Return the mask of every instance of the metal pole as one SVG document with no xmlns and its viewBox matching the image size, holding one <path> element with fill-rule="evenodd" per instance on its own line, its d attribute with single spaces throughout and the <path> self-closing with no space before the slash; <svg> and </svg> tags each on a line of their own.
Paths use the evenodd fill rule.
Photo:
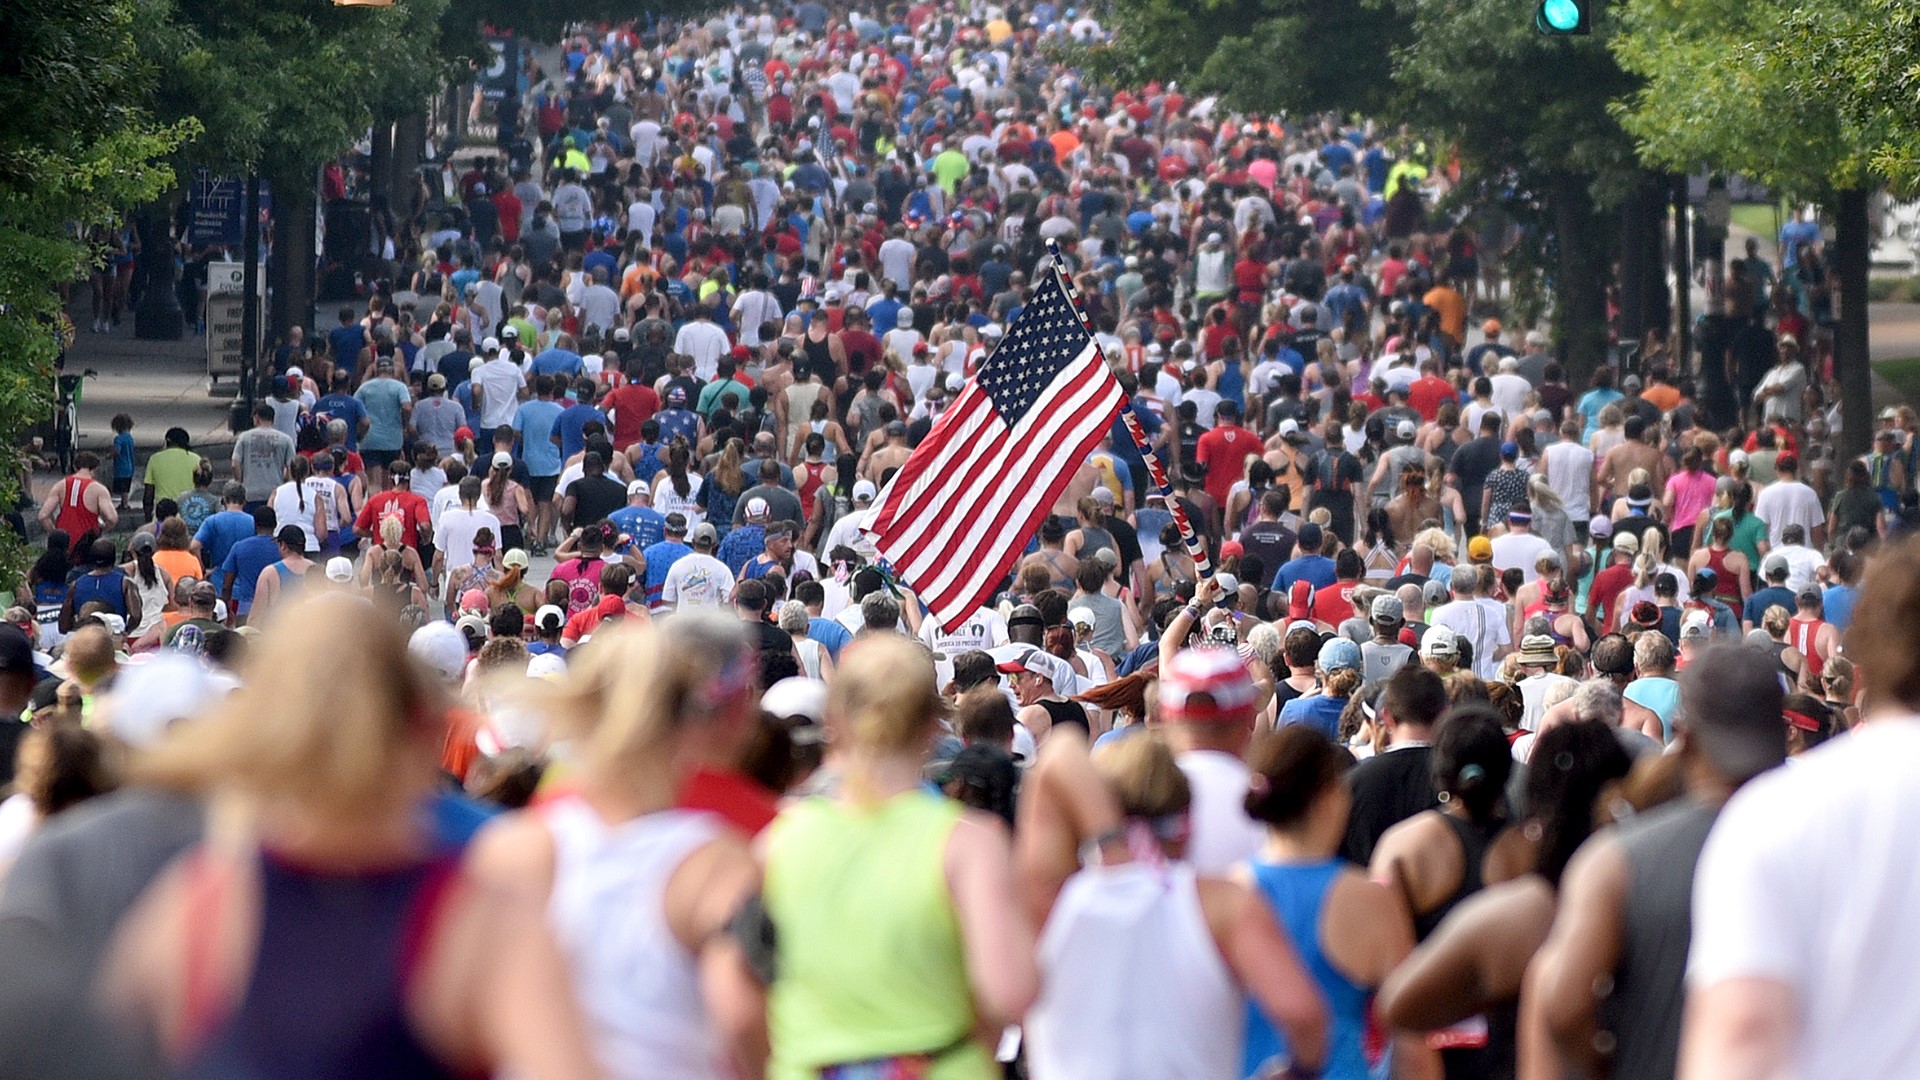
<svg viewBox="0 0 1920 1080">
<path fill-rule="evenodd" d="M 1119 413 L 1148 470 L 1151 483 L 1164 502 L 1179 531 L 1198 572 L 1204 577 L 1212 578 L 1214 571 L 1206 549 L 1176 497 L 1168 475 L 1149 444 L 1129 402 L 1123 405 Z M 1084 300 L 1066 270 L 1067 265 L 1057 240 L 1049 238 L 1046 242 L 1054 271 L 1059 277 L 1082 327 L 1091 342 L 1095 337 Z M 1100 363 L 1106 363 L 1105 357 L 1096 351 Z"/>
<path fill-rule="evenodd" d="M 251 413 L 258 399 L 259 337 L 260 315 L 258 299 L 260 267 L 259 262 L 260 234 L 259 222 L 260 178 L 256 171 L 247 176 L 243 212 L 243 283 L 241 365 L 241 393 L 247 412 L 243 426 L 251 423 Z"/>
</svg>

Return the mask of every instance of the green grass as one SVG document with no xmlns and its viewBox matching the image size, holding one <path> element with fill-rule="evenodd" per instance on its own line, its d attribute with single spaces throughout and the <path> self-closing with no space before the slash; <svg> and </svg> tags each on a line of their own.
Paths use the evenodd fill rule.
<svg viewBox="0 0 1920 1080">
<path fill-rule="evenodd" d="M 1879 362 L 1873 365 L 1874 372 L 1881 376 L 1894 390 L 1902 401 L 1910 403 L 1920 403 L 1920 356 Z"/>
<path fill-rule="evenodd" d="M 1770 241 L 1777 237 L 1780 225 L 1784 220 L 1784 211 L 1775 205 L 1744 203 L 1732 205 L 1730 214 L 1731 224 Z"/>
<path fill-rule="evenodd" d="M 1869 280 L 1867 292 L 1870 301 L 1877 303 L 1893 302 L 1898 303 L 1909 303 L 1920 302 L 1920 278 L 1895 276 L 1893 277 L 1875 277 Z"/>
</svg>

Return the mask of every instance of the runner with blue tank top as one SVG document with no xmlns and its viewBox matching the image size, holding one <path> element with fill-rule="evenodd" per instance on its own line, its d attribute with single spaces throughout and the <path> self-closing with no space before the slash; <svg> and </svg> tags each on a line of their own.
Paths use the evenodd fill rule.
<svg viewBox="0 0 1920 1080">
<path fill-rule="evenodd" d="M 1330 1023 L 1325 1080 L 1362 1080 L 1370 1074 L 1363 1043 L 1372 991 L 1412 949 L 1412 931 L 1405 914 L 1387 888 L 1338 856 L 1352 799 L 1344 778 L 1352 760 L 1345 750 L 1312 727 L 1297 725 L 1284 728 L 1254 751 L 1246 812 L 1267 826 L 1267 838 L 1259 855 L 1235 873 L 1248 876 L 1286 931 L 1328 1005 Z M 1249 1009 L 1243 1076 L 1257 1077 L 1275 1060 L 1288 1058 L 1287 1041 L 1257 1009 Z"/>
</svg>

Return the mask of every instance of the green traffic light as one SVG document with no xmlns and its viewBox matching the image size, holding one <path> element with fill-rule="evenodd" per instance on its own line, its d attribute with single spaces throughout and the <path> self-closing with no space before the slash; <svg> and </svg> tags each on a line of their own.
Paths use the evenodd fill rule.
<svg viewBox="0 0 1920 1080">
<path fill-rule="evenodd" d="M 1546 29 L 1554 32 L 1567 33 L 1575 31 L 1579 26 L 1581 14 L 1580 4 L 1576 0 L 1543 0 L 1540 9 L 1540 17 Z"/>
</svg>

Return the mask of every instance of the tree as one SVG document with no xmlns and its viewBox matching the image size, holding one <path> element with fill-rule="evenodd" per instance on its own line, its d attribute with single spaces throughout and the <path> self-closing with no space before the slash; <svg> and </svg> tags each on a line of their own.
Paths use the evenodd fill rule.
<svg viewBox="0 0 1920 1080">
<path fill-rule="evenodd" d="M 1836 48 L 1894 44 L 1903 34 L 1912 48 L 1912 12 L 1888 18 L 1897 5 L 1884 0 L 1635 0 L 1623 12 L 1624 31 L 1612 43 L 1622 66 L 1644 78 L 1644 85 L 1616 109 L 1646 159 L 1686 172 L 1703 166 L 1752 176 L 1794 196 L 1820 201 L 1833 212 L 1836 231 L 1830 262 L 1841 301 L 1834 364 L 1841 384 L 1842 444 L 1850 454 L 1865 452 L 1872 424 L 1871 377 L 1867 336 L 1868 202 L 1884 164 L 1896 165 L 1914 130 L 1902 122 L 1891 91 L 1864 95 Z M 1862 70 L 1889 61 L 1859 60 Z"/>
<path fill-rule="evenodd" d="M 1535 194 L 1518 209 L 1532 211 L 1539 226 L 1530 257 L 1551 268 L 1555 301 L 1553 321 L 1561 356 L 1572 378 L 1579 381 L 1606 359 L 1606 289 L 1619 239 L 1601 209 L 1618 205 L 1648 181 L 1634 154 L 1633 144 L 1607 106 L 1635 85 L 1606 50 L 1612 23 L 1602 18 L 1590 37 L 1551 37 L 1538 33 L 1528 15 L 1532 7 L 1507 0 L 1452 0 L 1446 4 L 1399 0 L 1411 23 L 1410 44 L 1396 56 L 1394 79 L 1408 118 L 1457 142 L 1463 163 L 1479 174 L 1502 177 L 1507 188 Z"/>
<path fill-rule="evenodd" d="M 0 35 L 9 45 L 0 55 L 0 500 L 12 505 L 28 427 L 47 418 L 51 410 L 54 367 L 67 332 L 61 288 L 83 277 L 98 256 L 84 239 L 97 227 L 116 227 L 122 210 L 152 198 L 173 182 L 166 158 L 195 129 L 191 123 L 160 126 L 138 107 L 152 78 L 133 46 L 134 7 L 126 0 L 30 0 L 0 6 Z"/>
<path fill-rule="evenodd" d="M 1096 70 L 1124 85 L 1141 85 L 1150 80 L 1186 80 L 1196 92 L 1220 94 L 1228 107 L 1257 112 L 1302 115 L 1330 112 L 1378 113 L 1390 103 L 1393 53 L 1408 41 L 1408 20 L 1379 0 L 1121 0 L 1111 6 L 1113 42 L 1094 51 Z"/>
<path fill-rule="evenodd" d="M 389 8 L 342 8 L 306 0 L 143 0 L 138 33 L 143 54 L 152 58 L 159 75 L 152 108 L 162 118 L 197 118 L 203 134 L 180 152 L 181 165 L 204 167 L 223 175 L 259 174 L 273 192 L 275 232 L 268 275 L 273 288 L 272 324 L 280 331 L 309 317 L 312 299 L 314 189 L 319 168 L 363 137 L 376 111 L 400 102 L 425 100 L 440 84 L 454 59 L 441 49 L 441 21 L 448 0 L 403 0 Z"/>
<path fill-rule="evenodd" d="M 1570 374 L 1579 380 L 1606 358 L 1606 289 L 1618 236 L 1604 211 L 1651 182 L 1607 104 L 1634 85 L 1607 51 L 1605 21 L 1591 38 L 1548 38 L 1537 33 L 1525 5 L 1506 0 L 1117 0 L 1111 8 L 1116 40 L 1096 53 L 1100 71 L 1117 81 L 1136 83 L 1147 77 L 1188 79 L 1197 92 L 1218 93 L 1231 108 L 1296 115 L 1349 110 L 1411 123 L 1461 159 L 1471 197 L 1493 203 L 1531 227 L 1515 261 L 1546 271 L 1555 299 L 1552 321 Z"/>
</svg>

